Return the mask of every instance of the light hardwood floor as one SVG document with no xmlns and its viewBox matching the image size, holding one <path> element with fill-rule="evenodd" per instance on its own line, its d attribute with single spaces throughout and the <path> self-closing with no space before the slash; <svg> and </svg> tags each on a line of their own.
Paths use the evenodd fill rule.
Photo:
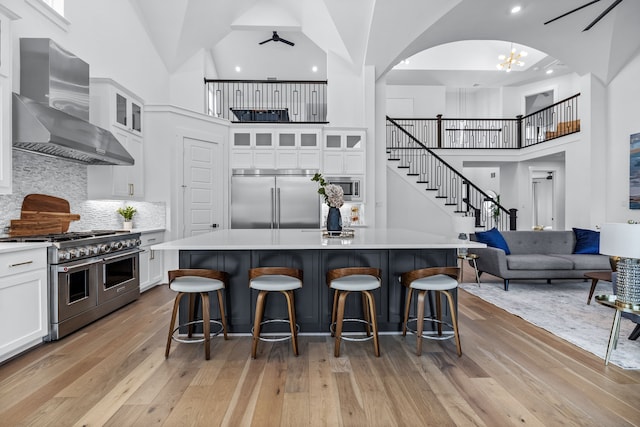
<svg viewBox="0 0 640 427">
<path fill-rule="evenodd" d="M 381 336 L 381 358 L 374 358 L 371 343 L 344 342 L 340 358 L 334 358 L 332 338 L 323 336 L 300 336 L 300 357 L 294 357 L 289 343 L 260 343 L 258 359 L 250 359 L 250 338 L 233 336 L 227 342 L 218 336 L 212 342 L 211 360 L 205 361 L 202 346 L 174 343 L 169 359 L 163 357 L 173 294 L 165 284 L 143 294 L 139 300 L 60 341 L 45 344 L 0 367 L 0 426 L 35 425 L 78 426 L 218 426 L 437 426 L 460 425 L 498 426 L 519 425 L 542 426 L 617 426 L 640 425 L 640 371 L 622 370 L 547 333 L 461 290 L 459 308 L 463 356 L 458 359 L 452 340 L 441 342 L 425 341 L 421 358 L 414 355 L 415 337 Z"/>
</svg>

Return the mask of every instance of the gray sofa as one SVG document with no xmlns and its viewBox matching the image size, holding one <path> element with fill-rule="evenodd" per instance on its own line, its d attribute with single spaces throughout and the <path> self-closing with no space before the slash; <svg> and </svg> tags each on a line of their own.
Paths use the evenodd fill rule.
<svg viewBox="0 0 640 427">
<path fill-rule="evenodd" d="M 480 274 L 485 272 L 503 279 L 505 292 L 508 288 L 510 279 L 547 279 L 548 283 L 552 279 L 583 279 L 586 272 L 595 271 L 611 270 L 608 256 L 597 254 L 573 254 L 576 240 L 573 231 L 503 231 L 502 234 L 512 254 L 506 255 L 504 250 L 491 247 L 469 249 L 469 253 L 478 254 L 477 267 Z M 477 240 L 473 233 L 470 240 Z"/>
</svg>

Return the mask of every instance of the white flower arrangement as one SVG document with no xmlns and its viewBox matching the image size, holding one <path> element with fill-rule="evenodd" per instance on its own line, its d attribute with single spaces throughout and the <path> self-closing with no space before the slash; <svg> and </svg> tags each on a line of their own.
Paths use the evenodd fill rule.
<svg viewBox="0 0 640 427">
<path fill-rule="evenodd" d="M 311 180 L 318 182 L 320 186 L 317 192 L 324 197 L 324 201 L 329 207 L 333 207 L 338 208 L 342 207 L 344 203 L 344 194 L 343 189 L 339 186 L 334 184 L 330 184 L 326 182 L 320 173 L 316 173 Z"/>
<path fill-rule="evenodd" d="M 334 184 L 330 184 L 325 187 L 326 202 L 330 207 L 334 207 L 339 208 L 343 206 L 344 202 L 344 193 L 341 187 Z"/>
</svg>

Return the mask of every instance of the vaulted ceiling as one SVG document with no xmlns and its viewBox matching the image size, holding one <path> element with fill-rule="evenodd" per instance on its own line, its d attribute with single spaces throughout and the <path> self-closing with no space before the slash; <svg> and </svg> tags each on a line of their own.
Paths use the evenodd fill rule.
<svg viewBox="0 0 640 427">
<path fill-rule="evenodd" d="M 327 67 L 333 61 L 341 61 L 357 73 L 366 65 L 374 67 L 377 77 L 385 76 L 390 83 L 441 84 L 462 87 L 473 84 L 484 86 L 507 85 L 545 78 L 543 71 L 552 63 L 564 72 L 572 71 L 582 75 L 590 72 L 606 84 L 640 51 L 640 0 L 624 0 L 587 32 L 582 30 L 615 0 L 602 0 L 547 25 L 543 23 L 584 4 L 589 0 L 401 0 L 173 0 L 158 7 L 158 0 L 132 0 L 151 39 L 170 72 L 176 71 L 196 53 L 205 49 L 215 64 L 217 76 L 206 76 L 228 79 L 325 79 Z M 504 53 L 504 45 L 497 41 L 542 51 L 542 57 L 524 71 L 508 73 L 487 69 L 487 61 L 497 63 L 497 54 Z M 458 67 L 433 62 L 411 67 L 393 67 L 402 60 L 439 45 L 441 51 L 465 58 Z M 486 41 L 486 58 L 477 58 L 478 47 L 468 43 L 466 52 L 463 44 L 448 44 L 461 41 Z M 296 44 L 292 46 L 279 42 L 258 43 L 271 37 L 273 31 Z M 520 13 L 512 15 L 509 11 L 516 4 L 523 6 Z"/>
</svg>

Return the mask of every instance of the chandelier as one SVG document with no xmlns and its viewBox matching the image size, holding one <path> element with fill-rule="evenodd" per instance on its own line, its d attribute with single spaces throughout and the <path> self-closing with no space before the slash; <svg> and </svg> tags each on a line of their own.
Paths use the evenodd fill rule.
<svg viewBox="0 0 640 427">
<path fill-rule="evenodd" d="M 508 56 L 504 55 L 499 55 L 498 59 L 503 62 L 496 65 L 499 70 L 504 70 L 509 73 L 514 65 L 523 66 L 525 63 L 520 59 L 527 56 L 527 52 L 521 50 L 520 53 L 516 53 L 516 49 L 512 46 L 511 50 Z"/>
</svg>

